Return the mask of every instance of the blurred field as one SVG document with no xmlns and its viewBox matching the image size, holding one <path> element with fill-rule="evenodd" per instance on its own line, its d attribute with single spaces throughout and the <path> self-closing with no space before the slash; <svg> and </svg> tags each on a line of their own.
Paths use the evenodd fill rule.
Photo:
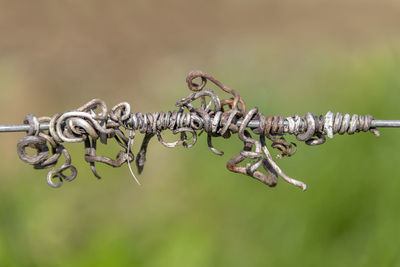
<svg viewBox="0 0 400 267">
<path fill-rule="evenodd" d="M 351 136 L 338 136 L 319 147 L 309 147 L 299 143 L 295 157 L 277 160 L 286 173 L 307 183 L 309 188 L 305 193 L 282 181 L 272 189 L 243 176 L 227 172 L 225 162 L 243 146 L 237 140 L 216 140 L 215 145 L 226 152 L 221 158 L 209 152 L 203 135 L 193 149 L 167 149 L 153 139 L 144 172 L 139 178 L 143 186 L 136 185 L 127 168 L 98 167 L 102 180 L 95 180 L 83 158 L 83 147 L 78 144 L 68 146 L 79 173 L 76 179 L 57 190 L 51 189 L 45 182 L 46 171 L 37 171 L 20 161 L 16 153 L 16 143 L 23 134 L 3 134 L 0 140 L 0 266 L 400 266 L 400 198 L 399 131 L 383 129 L 379 139 L 368 133 Z M 289 115 L 310 112 L 321 114 L 329 110 L 373 115 L 379 119 L 399 119 L 400 71 L 400 2 L 396 1 L 227 1 L 121 1 L 0 1 L 0 123 L 21 122 L 26 114 L 47 115 L 77 107 L 94 97 L 102 98 L 110 105 L 127 100 L 136 111 L 173 110 L 175 102 L 189 93 L 185 83 L 186 74 L 192 69 L 200 69 L 213 75 L 227 85 L 239 91 L 249 107 L 258 106 L 263 113 Z M 100 148 L 105 154 L 114 155 L 117 149 L 111 145 Z"/>
</svg>

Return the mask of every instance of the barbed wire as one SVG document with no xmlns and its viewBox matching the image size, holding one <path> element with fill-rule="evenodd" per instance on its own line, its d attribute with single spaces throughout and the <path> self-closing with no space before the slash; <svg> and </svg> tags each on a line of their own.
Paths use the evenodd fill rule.
<svg viewBox="0 0 400 267">
<path fill-rule="evenodd" d="M 309 113 L 303 116 L 295 115 L 290 117 L 276 116 L 266 116 L 255 107 L 246 111 L 246 103 L 236 91 L 225 86 L 213 77 L 200 71 L 191 71 L 187 77 L 187 86 L 193 92 L 176 103 L 177 110 L 165 112 L 143 113 L 132 113 L 130 104 L 122 102 L 108 110 L 105 101 L 98 99 L 93 99 L 75 110 L 58 113 L 51 117 L 37 117 L 30 114 L 26 116 L 24 123 L 29 125 L 27 135 L 19 140 L 17 150 L 20 159 L 38 169 L 54 167 L 62 155 L 65 161 L 60 167 L 50 170 L 47 175 L 47 183 L 54 188 L 60 187 L 64 181 L 71 181 L 77 177 L 77 169 L 72 165 L 70 154 L 62 143 L 85 143 L 85 159 L 96 177 L 100 178 L 96 168 L 96 163 L 103 163 L 115 167 L 134 161 L 135 156 L 131 148 L 137 132 L 145 135 L 139 151 L 136 156 L 136 164 L 139 174 L 143 171 L 146 160 L 147 147 L 151 139 L 156 136 L 160 143 L 167 147 L 183 146 L 189 148 L 196 144 L 198 135 L 203 132 L 207 134 L 207 144 L 211 151 L 219 156 L 224 154 L 212 145 L 213 138 L 220 137 L 227 139 L 236 134 L 243 143 L 243 149 L 236 155 L 229 159 L 226 165 L 227 170 L 249 176 L 271 187 L 276 185 L 279 177 L 289 183 L 299 187 L 304 191 L 307 187 L 305 183 L 294 179 L 285 174 L 274 161 L 267 147 L 266 138 L 271 142 L 271 147 L 280 151 L 279 158 L 292 156 L 296 151 L 296 145 L 285 140 L 284 134 L 295 135 L 298 141 L 302 141 L 309 145 L 320 145 L 326 141 L 326 136 L 333 138 L 334 134 L 350 134 L 369 131 L 379 137 L 379 132 L 372 124 L 374 118 L 370 115 L 346 114 L 329 112 L 324 116 L 319 116 Z M 97 141 L 106 144 L 109 139 L 115 139 L 121 148 L 115 159 L 96 154 Z M 232 97 L 221 100 L 214 91 L 206 88 L 207 82 L 211 82 Z M 161 133 L 167 130 L 180 137 L 174 142 L 166 142 Z M 27 147 L 36 149 L 35 155 L 28 154 Z M 47 130 L 40 127 L 44 124 L 49 125 Z M 199 84 L 194 81 L 200 79 Z M 70 172 L 67 176 L 66 171 Z"/>
</svg>

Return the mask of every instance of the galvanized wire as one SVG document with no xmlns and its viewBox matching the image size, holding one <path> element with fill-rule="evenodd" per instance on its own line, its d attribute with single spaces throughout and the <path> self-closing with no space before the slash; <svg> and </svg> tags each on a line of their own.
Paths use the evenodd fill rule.
<svg viewBox="0 0 400 267">
<path fill-rule="evenodd" d="M 5 133 L 10 132 L 8 133 L 17 132 L 25 132 L 29 131 L 30 127 L 29 125 L 25 124 L 0 124 L 0 133 Z M 377 120 L 375 119 L 371 121 L 370 126 L 376 128 L 400 128 L 400 120 Z M 260 120 L 252 120 L 248 123 L 247 127 L 251 129 L 258 128 L 260 124 Z M 40 123 L 39 127 L 41 131 L 44 131 L 49 129 L 49 123 Z M 236 126 L 240 126 L 243 120 L 239 120 L 236 122 Z M 287 127 L 288 123 L 286 120 L 284 123 L 285 127 Z"/>
<path fill-rule="evenodd" d="M 176 103 L 177 110 L 165 112 L 143 113 L 133 113 L 129 104 L 125 102 L 120 103 L 108 110 L 105 102 L 99 99 L 94 99 L 74 110 L 56 114 L 51 117 L 38 117 L 27 115 L 23 125 L 6 126 L 0 127 L 0 131 L 27 131 L 27 135 L 19 140 L 17 149 L 20 159 L 38 169 L 54 167 L 62 155 L 66 159 L 61 167 L 53 168 L 47 175 L 47 183 L 53 187 L 60 187 L 64 181 L 72 181 L 77 175 L 77 170 L 71 163 L 71 158 L 63 143 L 85 143 L 85 158 L 95 176 L 100 178 L 95 164 L 99 162 L 118 167 L 135 159 L 131 148 L 137 131 L 145 135 L 140 150 L 136 156 L 136 163 L 139 173 L 143 172 L 148 144 L 154 136 L 166 147 L 175 147 L 179 145 L 189 148 L 196 144 L 198 134 L 204 131 L 207 135 L 207 143 L 212 152 L 220 156 L 224 153 L 213 146 L 212 139 L 218 137 L 229 138 L 235 133 L 243 143 L 244 147 L 237 155 L 229 159 L 226 165 L 231 172 L 247 175 L 269 186 L 275 186 L 279 177 L 292 184 L 306 190 L 306 184 L 290 177 L 284 173 L 274 161 L 266 145 L 266 139 L 270 139 L 272 148 L 278 149 L 281 153 L 278 157 L 291 156 L 296 152 L 296 145 L 285 140 L 284 135 L 288 134 L 295 135 L 298 141 L 303 141 L 309 145 L 320 145 L 326 141 L 326 136 L 332 139 L 335 134 L 350 134 L 369 131 L 379 137 L 376 127 L 381 125 L 388 127 L 399 126 L 398 122 L 382 121 L 375 121 L 371 115 L 346 114 L 329 112 L 322 117 L 309 113 L 303 116 L 295 115 L 290 117 L 276 116 L 266 116 L 255 108 L 247 110 L 245 102 L 236 91 L 227 87 L 211 76 L 199 71 L 192 71 L 187 77 L 187 84 L 192 93 Z M 98 155 L 96 149 L 98 141 L 106 144 L 109 139 L 115 139 L 121 148 L 115 159 Z M 223 91 L 229 94 L 230 98 L 221 100 L 214 91 L 205 88 L 209 80 Z M 161 133 L 167 130 L 178 136 L 178 140 L 174 142 L 166 142 Z M 28 147 L 36 149 L 36 154 L 30 155 L 27 151 Z M 194 79 L 200 79 L 200 84 L 196 83 Z M 241 164 L 248 159 L 249 163 Z"/>
</svg>

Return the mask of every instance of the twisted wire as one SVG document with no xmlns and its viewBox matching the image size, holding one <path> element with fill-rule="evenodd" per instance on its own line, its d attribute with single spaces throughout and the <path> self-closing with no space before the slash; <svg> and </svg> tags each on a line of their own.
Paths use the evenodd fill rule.
<svg viewBox="0 0 400 267">
<path fill-rule="evenodd" d="M 71 162 L 71 158 L 63 143 L 85 143 L 85 159 L 96 177 L 101 178 L 96 169 L 96 163 L 104 163 L 114 167 L 120 167 L 125 163 L 134 161 L 135 156 L 131 148 L 136 132 L 146 135 L 136 156 L 136 165 L 140 174 L 145 164 L 148 144 L 154 136 L 166 147 L 175 147 L 181 145 L 187 148 L 194 146 L 200 133 L 204 131 L 207 135 L 207 143 L 211 151 L 219 156 L 224 153 L 213 146 L 212 139 L 218 137 L 229 138 L 235 133 L 243 143 L 243 148 L 237 155 L 230 158 L 225 166 L 231 171 L 249 176 L 269 186 L 275 186 L 279 177 L 288 182 L 305 190 L 307 185 L 290 177 L 284 173 L 274 161 L 266 145 L 266 139 L 271 140 L 271 147 L 282 152 L 277 157 L 292 156 L 296 151 L 296 144 L 285 140 L 284 135 L 295 135 L 298 141 L 303 141 L 309 145 L 320 145 L 326 141 L 326 136 L 332 139 L 335 134 L 351 134 L 369 131 L 379 137 L 379 132 L 371 126 L 372 116 L 366 115 L 334 113 L 330 111 L 324 116 L 319 116 L 309 113 L 303 116 L 295 115 L 290 117 L 276 116 L 266 116 L 255 107 L 247 111 L 245 102 L 236 91 L 225 86 L 210 75 L 195 70 L 186 77 L 188 88 L 194 92 L 176 103 L 178 109 L 173 111 L 148 113 L 133 113 L 128 102 L 121 102 L 108 110 L 105 102 L 99 99 L 93 99 L 75 110 L 58 113 L 51 117 L 36 117 L 30 114 L 26 116 L 24 123 L 30 126 L 26 136 L 20 139 L 17 148 L 18 156 L 25 162 L 32 165 L 37 169 L 54 168 L 48 172 L 46 179 L 51 187 L 60 187 L 64 181 L 72 181 L 77 175 L 77 171 Z M 97 141 L 106 144 L 110 139 L 114 139 L 121 149 L 114 159 L 105 156 L 97 155 Z M 232 97 L 221 100 L 214 91 L 206 88 L 208 80 Z M 178 141 L 166 142 L 161 133 L 167 130 L 178 136 Z M 259 121 L 258 127 L 249 130 L 248 127 L 251 120 Z M 49 123 L 49 131 L 40 130 L 40 123 Z M 59 168 L 55 167 L 61 156 L 64 156 L 64 162 Z M 32 155 L 27 152 L 28 147 L 33 148 L 37 153 Z M 241 163 L 246 160 L 250 160 L 245 164 Z M 200 83 L 195 82 L 199 77 Z M 260 136 L 255 139 L 254 134 Z"/>
</svg>

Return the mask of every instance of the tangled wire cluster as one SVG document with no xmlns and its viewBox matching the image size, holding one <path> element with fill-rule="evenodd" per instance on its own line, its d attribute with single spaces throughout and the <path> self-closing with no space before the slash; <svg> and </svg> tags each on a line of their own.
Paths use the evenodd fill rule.
<svg viewBox="0 0 400 267">
<path fill-rule="evenodd" d="M 62 155 L 66 159 L 60 167 L 50 170 L 47 175 L 47 181 L 49 185 L 56 188 L 61 186 L 64 181 L 72 181 L 77 175 L 77 170 L 71 163 L 71 156 L 62 143 L 72 143 L 83 142 L 85 146 L 85 158 L 95 176 L 99 178 L 95 165 L 98 161 L 115 167 L 132 162 L 135 156 L 131 149 L 137 131 L 145 135 L 139 151 L 136 156 L 136 164 L 140 174 L 145 164 L 147 147 L 152 137 L 156 136 L 161 143 L 168 147 L 175 147 L 179 145 L 189 148 L 195 144 L 199 133 L 206 132 L 208 145 L 212 152 L 220 156 L 224 153 L 212 146 L 212 137 L 229 138 L 236 133 L 245 146 L 236 156 L 229 159 L 226 165 L 230 171 L 250 176 L 269 186 L 275 186 L 279 176 L 288 182 L 305 190 L 306 184 L 287 176 L 274 161 L 266 145 L 266 138 L 272 141 L 272 147 L 281 151 L 278 157 L 291 156 L 296 152 L 296 145 L 285 140 L 284 134 L 294 134 L 298 140 L 310 145 L 319 145 L 325 142 L 325 136 L 332 138 L 335 133 L 339 134 L 371 131 L 378 136 L 379 132 L 371 126 L 372 116 L 353 115 L 329 112 L 324 116 L 318 117 L 311 113 L 301 117 L 297 115 L 285 118 L 281 116 L 264 116 L 256 107 L 247 111 L 245 102 L 236 91 L 227 87 L 211 76 L 199 71 L 192 71 L 187 77 L 187 84 L 192 93 L 176 103 L 178 110 L 165 112 L 145 113 L 132 113 L 130 105 L 125 102 L 119 103 L 108 111 L 105 101 L 94 99 L 75 110 L 56 114 L 52 117 L 37 117 L 27 114 L 24 123 L 31 125 L 27 135 L 18 142 L 17 150 L 20 159 L 38 169 L 54 167 Z M 106 145 L 109 138 L 114 138 L 122 149 L 114 159 L 96 154 L 97 140 Z M 221 100 L 214 91 L 204 88 L 209 80 L 232 97 Z M 174 134 L 179 134 L 179 139 L 171 143 L 164 141 L 161 133 L 168 129 Z M 49 123 L 49 130 L 40 130 L 40 123 Z M 27 152 L 28 147 L 36 149 L 36 153 L 32 155 Z M 200 83 L 196 83 L 194 79 L 200 79 Z M 240 164 L 246 160 L 250 161 L 245 164 Z M 259 136 L 254 138 L 252 133 Z"/>
</svg>

